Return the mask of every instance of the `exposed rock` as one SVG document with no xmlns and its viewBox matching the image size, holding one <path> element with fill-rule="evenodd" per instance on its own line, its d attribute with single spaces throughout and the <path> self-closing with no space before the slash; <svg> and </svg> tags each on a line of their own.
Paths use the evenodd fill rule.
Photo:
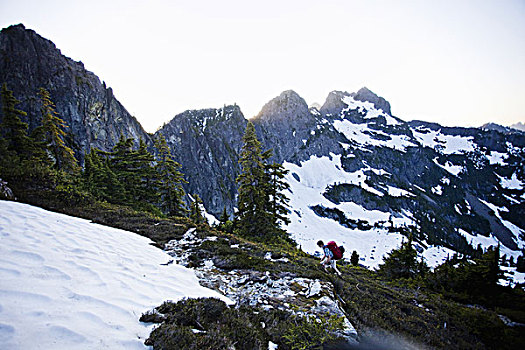
<svg viewBox="0 0 525 350">
<path fill-rule="evenodd" d="M 5 83 L 21 103 L 18 108 L 28 113 L 24 121 L 29 123 L 30 131 L 41 123 L 41 106 L 38 96 L 38 89 L 42 87 L 48 90 L 59 115 L 69 127 L 67 131 L 72 134 L 77 145 L 76 149 L 77 155 L 81 157 L 93 147 L 109 151 L 117 142 L 121 134 L 127 137 L 136 139 L 137 144 L 140 137 L 149 142 L 149 136 L 135 118 L 131 116 L 115 97 L 111 88 L 107 88 L 92 72 L 86 70 L 82 62 L 77 62 L 63 55 L 52 42 L 20 24 L 3 29 L 0 34 L 0 82 Z"/>
<path fill-rule="evenodd" d="M 238 160 L 242 144 L 242 139 L 247 123 L 239 107 L 235 105 L 218 109 L 190 110 L 176 116 L 167 124 L 157 131 L 156 135 L 161 134 L 165 136 L 173 156 L 182 166 L 182 171 L 188 183 L 185 187 L 187 193 L 195 193 L 199 195 L 205 204 L 206 210 L 218 217 L 224 209 L 231 215 L 235 204 L 237 191 L 236 186 L 236 179 L 240 172 Z"/>
<path fill-rule="evenodd" d="M 298 308 L 296 312 L 305 315 L 320 315 L 329 314 L 344 318 L 345 328 L 342 336 L 354 343 L 357 336 L 357 332 L 339 305 L 332 284 L 322 281 L 299 277 L 289 273 L 280 274 L 250 270 L 229 269 L 225 270 L 215 262 L 221 260 L 214 257 L 205 261 L 199 266 L 193 266 L 200 281 L 201 285 L 219 291 L 238 305 L 244 304 L 269 309 L 273 308 L 290 311 L 292 305 Z M 216 240 L 216 237 L 198 238 L 195 229 L 190 229 L 181 240 L 173 240 L 167 243 L 165 249 L 178 263 L 189 267 L 191 260 L 190 256 L 201 249 L 200 245 L 208 240 Z M 271 254 L 267 254 L 268 258 L 272 259 Z"/>
<path fill-rule="evenodd" d="M 390 103 L 382 97 L 380 97 L 365 87 L 363 87 L 356 93 L 352 93 L 351 96 L 355 99 L 361 101 L 366 101 L 370 102 L 375 105 L 376 108 L 382 110 L 387 114 L 391 115 L 391 110 Z"/>
</svg>

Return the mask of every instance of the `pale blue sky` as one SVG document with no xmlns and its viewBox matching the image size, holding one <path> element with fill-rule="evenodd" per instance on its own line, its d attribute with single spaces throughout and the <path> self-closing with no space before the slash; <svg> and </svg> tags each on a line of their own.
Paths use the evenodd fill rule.
<svg viewBox="0 0 525 350">
<path fill-rule="evenodd" d="M 117 98 L 151 132 L 185 109 L 213 108 L 237 102 L 247 118 L 254 116 L 266 102 L 284 90 L 293 89 L 309 103 L 322 103 L 331 90 L 355 91 L 364 85 L 391 102 L 393 114 L 405 120 L 421 119 L 449 126 L 479 126 L 489 121 L 507 125 L 525 121 L 525 0 L 476 1 L 456 0 L 425 1 L 279 0 L 252 1 L 244 0 L 200 1 L 109 1 L 60 1 L 0 0 L 0 27 L 20 23 L 53 41 L 66 56 L 80 61 L 113 88 Z"/>
</svg>

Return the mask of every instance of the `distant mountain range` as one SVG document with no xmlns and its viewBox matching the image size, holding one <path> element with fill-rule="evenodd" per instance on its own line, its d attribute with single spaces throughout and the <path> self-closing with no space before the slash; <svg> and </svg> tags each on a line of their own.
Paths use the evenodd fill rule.
<svg viewBox="0 0 525 350">
<path fill-rule="evenodd" d="M 273 159 L 289 169 L 290 224 L 287 229 L 305 251 L 314 251 L 317 239 L 335 239 L 361 254 L 363 264 L 376 267 L 382 256 L 408 235 L 414 236 L 422 255 L 434 266 L 455 251 L 469 254 L 477 249 L 500 243 L 504 254 L 516 258 L 525 246 L 525 133 L 493 124 L 477 128 L 452 128 L 422 121 L 407 122 L 391 114 L 390 103 L 365 87 L 356 92 L 332 91 L 322 105 L 309 106 L 298 94 L 290 90 L 269 101 L 252 121 L 264 148 L 273 150 Z M 70 127 L 69 132 L 76 145 L 79 159 L 92 147 L 110 150 L 122 135 L 152 143 L 152 138 L 115 98 L 112 90 L 79 63 L 63 56 L 53 43 L 20 24 L 2 30 L 0 34 L 0 83 L 6 83 L 22 103 L 18 107 L 28 112 L 27 121 L 32 129 L 37 126 L 40 115 L 37 94 L 38 87 L 48 88 L 60 115 Z M 187 111 L 178 115 L 156 132 L 164 135 L 187 180 L 186 192 L 199 194 L 208 212 L 217 215 L 225 208 L 232 215 L 236 204 L 236 178 L 239 174 L 239 154 L 247 121 L 238 105 L 219 108 Z"/>
</svg>

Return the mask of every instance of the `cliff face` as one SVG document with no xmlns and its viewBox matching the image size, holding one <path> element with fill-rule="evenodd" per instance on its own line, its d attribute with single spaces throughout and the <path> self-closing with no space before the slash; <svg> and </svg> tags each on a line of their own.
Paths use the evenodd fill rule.
<svg viewBox="0 0 525 350">
<path fill-rule="evenodd" d="M 41 118 L 40 110 L 41 106 L 38 96 L 38 89 L 42 87 L 48 90 L 60 116 L 69 126 L 68 132 L 72 135 L 77 144 L 76 151 L 81 156 L 92 147 L 108 150 L 113 147 L 121 134 L 136 139 L 142 138 L 149 142 L 149 136 L 135 118 L 131 116 L 115 97 L 111 88 L 107 88 L 96 75 L 85 69 L 83 64 L 62 55 L 53 43 L 20 24 L 3 29 L 0 34 L 0 83 L 7 83 L 8 87 L 21 102 L 18 108 L 27 112 L 26 120 L 31 130 L 40 124 Z"/>
<path fill-rule="evenodd" d="M 242 139 L 247 123 L 239 107 L 235 106 L 225 106 L 219 109 L 208 109 L 193 111 L 187 111 L 174 117 L 170 122 L 162 127 L 156 134 L 161 134 L 165 136 L 173 156 L 182 166 L 182 170 L 188 183 L 184 188 L 189 194 L 199 194 L 209 212 L 219 215 L 225 207 L 228 213 L 232 215 L 237 192 L 235 180 L 239 174 L 239 156 L 242 145 Z"/>
</svg>

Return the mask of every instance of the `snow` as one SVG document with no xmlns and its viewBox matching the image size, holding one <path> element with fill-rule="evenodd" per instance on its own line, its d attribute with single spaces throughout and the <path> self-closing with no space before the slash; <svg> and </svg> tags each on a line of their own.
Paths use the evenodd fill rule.
<svg viewBox="0 0 525 350">
<path fill-rule="evenodd" d="M 341 133 L 349 140 L 351 140 L 362 146 L 370 145 L 380 147 L 386 147 L 405 152 L 407 147 L 412 147 L 417 146 L 409 140 L 411 139 L 406 135 L 391 135 L 379 130 L 372 129 L 368 127 L 368 124 L 355 124 L 348 120 L 335 120 L 333 124 L 336 130 Z M 378 136 L 382 139 L 373 138 L 374 135 Z M 388 140 L 383 140 L 382 138 L 386 138 Z"/>
<path fill-rule="evenodd" d="M 200 286 L 193 271 L 175 264 L 161 265 L 171 260 L 170 256 L 151 245 L 151 240 L 133 233 L 92 223 L 86 220 L 55 213 L 27 205 L 14 202 L 0 201 L 0 235 L 2 239 L 0 250 L 0 323 L 3 349 L 148 349 L 143 343 L 153 325 L 139 323 L 141 314 L 159 305 L 166 300 L 178 300 L 185 297 L 217 297 L 232 303 L 214 291 Z"/>
<path fill-rule="evenodd" d="M 508 165 L 505 163 L 505 159 L 507 156 L 507 154 L 499 152 L 493 151 L 488 155 L 486 156 L 489 161 L 490 164 L 493 165 L 497 164 L 503 166 Z"/>
<path fill-rule="evenodd" d="M 462 154 L 474 151 L 475 149 L 475 145 L 473 141 L 473 137 L 466 137 L 442 134 L 441 130 L 435 131 L 425 128 L 412 129 L 415 138 L 420 142 L 422 146 L 432 148 L 444 154 Z"/>
<path fill-rule="evenodd" d="M 316 243 L 320 239 L 326 241 L 334 240 L 339 244 L 345 245 L 346 250 L 345 257 L 348 258 L 353 250 L 357 251 L 362 259 L 363 265 L 375 269 L 382 261 L 383 257 L 393 249 L 400 246 L 403 236 L 398 233 L 390 233 L 385 227 L 378 227 L 365 231 L 343 227 L 336 221 L 316 215 L 310 207 L 318 205 L 328 208 L 336 208 L 344 212 L 348 218 L 356 220 L 367 220 L 371 225 L 388 222 L 391 217 L 390 213 L 373 210 L 367 210 L 353 202 L 347 202 L 336 205 L 323 196 L 327 186 L 339 183 L 350 183 L 362 186 L 364 190 L 380 192 L 367 186 L 364 182 L 367 178 L 362 169 L 353 173 L 344 172 L 340 162 L 341 155 L 332 155 L 332 158 L 312 156 L 308 161 L 302 162 L 300 166 L 292 163 L 285 162 L 283 166 L 290 171 L 286 179 L 294 196 L 290 196 L 290 207 L 294 209 L 290 216 L 291 222 L 286 228 L 304 251 L 313 254 L 318 250 Z M 415 225 L 410 212 L 402 212 L 391 218 L 394 226 Z M 291 174 L 296 173 L 299 181 Z"/>
<path fill-rule="evenodd" d="M 480 201 L 489 207 L 504 226 L 512 232 L 514 236 L 513 239 L 517 243 L 519 248 L 521 249 L 525 248 L 525 242 L 520 239 L 520 236 L 525 233 L 525 231 L 512 223 L 506 220 L 502 219 L 500 212 L 506 212 L 510 211 L 504 207 L 499 207 L 491 203 L 484 201 L 480 199 Z M 502 245 L 502 254 L 515 255 L 516 259 L 520 252 L 518 251 L 513 251 L 509 249 Z"/>
<path fill-rule="evenodd" d="M 350 96 L 346 96 L 342 98 L 342 102 L 348 106 L 345 110 L 358 110 L 360 113 L 365 115 L 364 118 L 367 119 L 375 119 L 382 116 L 386 119 L 387 125 L 396 125 L 401 124 L 400 122 L 386 113 L 381 109 L 377 109 L 373 103 L 366 101 L 362 101 L 356 100 Z"/>
<path fill-rule="evenodd" d="M 503 270 L 505 275 L 508 279 L 501 279 L 499 280 L 499 284 L 505 286 L 509 286 L 507 285 L 513 286 L 517 284 L 521 284 L 525 283 L 525 273 L 521 272 L 518 272 L 516 267 L 512 267 L 500 266 L 501 270 Z"/>
<path fill-rule="evenodd" d="M 517 174 L 513 173 L 510 179 L 505 178 L 500 176 L 496 174 L 500 180 L 500 184 L 503 188 L 510 189 L 522 190 L 524 186 L 523 182 L 517 178 Z"/>
<path fill-rule="evenodd" d="M 345 183 L 357 185 L 369 192 L 379 196 L 383 196 L 383 193 L 369 186 L 365 182 L 367 177 L 363 172 L 372 168 L 364 168 L 352 173 L 344 171 L 341 162 L 341 155 L 336 155 L 332 153 L 331 158 L 324 156 L 323 157 L 311 156 L 309 160 L 301 162 L 300 166 L 292 163 L 284 162 L 283 165 L 291 174 L 296 173 L 304 186 L 324 192 L 327 186 L 338 183 Z"/>
<path fill-rule="evenodd" d="M 439 164 L 438 159 L 437 157 L 433 159 L 434 163 L 445 170 L 451 174 L 455 176 L 458 176 L 464 169 L 464 167 L 452 164 L 452 163 L 448 161 L 443 165 Z"/>
<path fill-rule="evenodd" d="M 414 194 L 406 190 L 391 186 L 387 186 L 388 188 L 388 194 L 393 197 L 408 197 L 415 196 Z"/>
<path fill-rule="evenodd" d="M 446 261 L 449 256 L 452 257 L 456 252 L 448 248 L 440 246 L 431 246 L 425 250 L 422 254 L 426 262 L 429 267 L 434 268 L 440 265 Z"/>
<path fill-rule="evenodd" d="M 439 195 L 441 196 L 443 192 L 442 190 L 443 190 L 442 186 L 440 185 L 438 185 L 436 186 L 431 189 L 432 193 L 437 194 L 435 195 Z"/>
</svg>

